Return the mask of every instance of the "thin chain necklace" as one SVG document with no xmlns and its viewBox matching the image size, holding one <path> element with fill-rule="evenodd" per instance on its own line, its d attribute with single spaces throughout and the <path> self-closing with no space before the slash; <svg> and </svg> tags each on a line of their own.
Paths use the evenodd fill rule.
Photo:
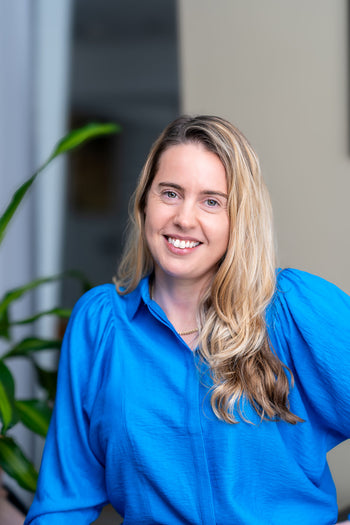
<svg viewBox="0 0 350 525">
<path fill-rule="evenodd" d="M 182 336 L 193 334 L 199 331 L 198 328 L 193 329 L 184 331 L 178 331 L 178 333 L 181 337 Z"/>
<path fill-rule="evenodd" d="M 193 329 L 182 331 L 178 331 L 178 333 L 180 336 L 184 336 L 193 334 L 198 332 L 199 331 L 198 327 Z M 150 297 L 153 301 L 153 289 L 154 285 L 153 281 L 150 281 L 149 286 L 149 291 Z"/>
</svg>

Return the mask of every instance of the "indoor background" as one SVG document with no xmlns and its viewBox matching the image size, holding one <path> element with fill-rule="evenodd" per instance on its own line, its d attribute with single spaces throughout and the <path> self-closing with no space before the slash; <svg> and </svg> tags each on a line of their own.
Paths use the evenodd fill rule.
<svg viewBox="0 0 350 525">
<path fill-rule="evenodd" d="M 0 0 L 0 204 L 2 210 L 13 191 L 48 156 L 57 140 L 69 129 L 91 121 L 116 122 L 122 125 L 122 133 L 110 139 L 100 140 L 65 159 L 58 160 L 41 177 L 13 223 L 0 252 L 0 293 L 37 276 L 55 274 L 63 269 L 77 268 L 85 272 L 94 285 L 111 280 L 120 254 L 130 196 L 149 148 L 163 127 L 180 113 L 211 113 L 221 115 L 236 124 L 250 140 L 258 153 L 273 202 L 280 265 L 300 268 L 320 275 L 350 292 L 349 262 L 350 258 L 350 84 L 349 80 L 350 32 L 348 0 L 147 0 L 62 0 L 51 2 L 43 0 Z M 336 482 L 340 509 L 350 506 L 350 449 L 348 441 L 330 453 L 330 463 Z M 51 286 L 17 305 L 20 314 L 42 305 L 48 307 L 59 302 L 71 307 L 78 297 L 79 289 L 68 281 L 63 287 Z M 33 380 L 25 363 L 18 363 L 16 371 L 23 396 L 33 391 Z M 24 428 L 18 435 L 27 450 L 39 463 L 42 444 L 33 441 Z M 38 325 L 40 334 L 49 334 L 63 329 L 47 319 Z M 13 485 L 9 484 L 25 506 L 30 503 L 31 496 Z"/>
</svg>

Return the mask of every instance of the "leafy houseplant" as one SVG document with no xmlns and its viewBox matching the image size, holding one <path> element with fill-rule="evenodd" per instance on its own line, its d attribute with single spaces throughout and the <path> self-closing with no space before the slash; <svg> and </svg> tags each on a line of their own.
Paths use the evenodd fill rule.
<svg viewBox="0 0 350 525">
<path fill-rule="evenodd" d="M 19 445 L 10 434 L 11 429 L 20 422 L 36 434 L 45 437 L 48 429 L 55 392 L 56 378 L 56 373 L 42 368 L 35 361 L 34 354 L 39 351 L 51 349 L 59 349 L 61 345 L 61 340 L 48 340 L 36 337 L 28 337 L 19 341 L 13 341 L 12 328 L 17 325 L 31 324 L 43 316 L 55 316 L 59 318 L 68 318 L 71 312 L 69 309 L 55 308 L 48 311 L 39 312 L 29 318 L 18 320 L 13 320 L 10 312 L 11 305 L 25 294 L 46 283 L 56 281 L 68 276 L 79 279 L 82 283 L 83 290 L 89 289 L 89 284 L 79 272 L 66 272 L 59 275 L 36 279 L 27 284 L 7 292 L 0 300 L 0 338 L 4 340 L 8 348 L 0 358 L 0 467 L 22 487 L 30 491 L 35 491 L 38 474 L 33 464 L 24 453 Z M 14 194 L 9 204 L 0 218 L 0 245 L 4 238 L 8 225 L 24 197 L 36 178 L 47 166 L 51 161 L 60 155 L 74 149 L 87 141 L 100 136 L 119 132 L 121 128 L 115 124 L 100 124 L 92 123 L 71 132 L 60 140 L 51 155 L 46 161 Z M 29 360 L 36 371 L 39 384 L 46 394 L 45 399 L 17 399 L 16 395 L 15 380 L 6 362 L 18 357 L 24 357 Z"/>
</svg>

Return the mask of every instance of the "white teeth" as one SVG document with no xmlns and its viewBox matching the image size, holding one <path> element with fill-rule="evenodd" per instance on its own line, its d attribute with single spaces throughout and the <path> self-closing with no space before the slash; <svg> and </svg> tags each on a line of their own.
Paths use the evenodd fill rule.
<svg viewBox="0 0 350 525">
<path fill-rule="evenodd" d="M 168 242 L 172 244 L 173 244 L 174 247 L 182 249 L 188 248 L 192 248 L 197 246 L 201 243 L 193 241 L 186 241 L 169 237 L 168 238 Z"/>
</svg>

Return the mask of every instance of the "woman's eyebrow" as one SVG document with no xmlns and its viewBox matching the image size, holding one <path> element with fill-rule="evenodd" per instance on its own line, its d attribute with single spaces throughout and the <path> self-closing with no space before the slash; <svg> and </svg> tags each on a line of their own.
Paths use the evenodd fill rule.
<svg viewBox="0 0 350 525">
<path fill-rule="evenodd" d="M 183 187 L 178 184 L 171 182 L 160 182 L 158 185 L 158 187 L 171 187 L 175 189 L 182 190 L 183 192 Z"/>
<path fill-rule="evenodd" d="M 211 196 L 218 196 L 222 197 L 226 199 L 228 198 L 228 195 L 225 193 L 219 191 L 213 190 L 205 190 L 201 192 L 201 194 Z"/>
</svg>

